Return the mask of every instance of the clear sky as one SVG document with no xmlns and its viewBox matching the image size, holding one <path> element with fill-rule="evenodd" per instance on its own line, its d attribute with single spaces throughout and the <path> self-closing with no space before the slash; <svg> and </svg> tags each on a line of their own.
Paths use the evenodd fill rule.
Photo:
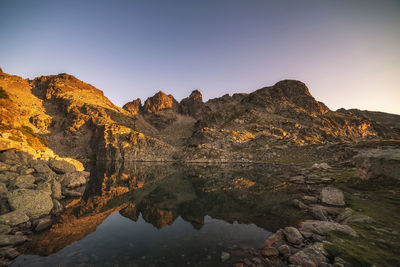
<svg viewBox="0 0 400 267">
<path fill-rule="evenodd" d="M 31 78 L 36 76 L 66 72 L 101 89 L 110 100 L 120 106 L 139 96 L 143 100 L 160 90 L 173 94 L 178 101 L 189 95 L 193 89 L 200 89 L 205 100 L 220 96 L 226 93 L 247 92 L 273 84 L 282 79 L 297 79 L 306 83 L 314 96 L 335 110 L 341 107 L 384 111 L 400 114 L 400 1 L 371 0 L 286 0 L 275 1 L 239 0 L 189 0 L 87 1 L 0 0 L 0 66 L 5 72 Z"/>
</svg>

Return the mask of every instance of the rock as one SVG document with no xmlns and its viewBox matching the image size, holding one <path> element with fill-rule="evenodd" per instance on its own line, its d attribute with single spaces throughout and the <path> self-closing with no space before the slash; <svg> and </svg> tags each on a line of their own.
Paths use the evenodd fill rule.
<svg viewBox="0 0 400 267">
<path fill-rule="evenodd" d="M 43 231 L 51 226 L 53 222 L 50 216 L 46 216 L 48 217 L 41 218 L 33 222 L 34 230 L 37 232 Z"/>
<path fill-rule="evenodd" d="M 289 256 L 291 253 L 290 247 L 288 245 L 284 244 L 278 247 L 278 249 L 279 253 L 283 255 L 285 257 Z"/>
<path fill-rule="evenodd" d="M 11 166 L 2 162 L 0 162 L 0 172 L 9 170 Z"/>
<path fill-rule="evenodd" d="M 312 196 L 303 196 L 302 200 L 307 203 L 314 203 L 318 202 L 318 199 L 316 197 Z"/>
<path fill-rule="evenodd" d="M 314 165 L 313 163 L 312 169 L 322 169 L 326 170 L 330 168 L 330 166 L 326 163 L 319 163 L 321 164 L 316 163 Z"/>
<path fill-rule="evenodd" d="M 297 199 L 294 199 L 293 201 L 293 205 L 298 208 L 304 210 L 308 209 L 309 207 L 302 202 Z"/>
<path fill-rule="evenodd" d="M 297 184 L 302 184 L 306 181 L 305 180 L 304 176 L 296 176 L 291 178 L 290 177 L 289 182 Z"/>
<path fill-rule="evenodd" d="M 2 215 L 0 215 L 0 223 L 12 226 L 15 226 L 26 222 L 29 221 L 29 217 L 27 216 L 23 210 L 16 210 L 12 211 Z"/>
<path fill-rule="evenodd" d="M 20 175 L 13 180 L 11 181 L 10 186 L 16 188 L 32 188 L 35 181 L 35 177 L 31 175 Z"/>
<path fill-rule="evenodd" d="M 0 234 L 7 234 L 11 232 L 12 228 L 8 225 L 4 224 L 0 224 Z"/>
<path fill-rule="evenodd" d="M 72 188 L 78 187 L 85 184 L 87 182 L 85 174 L 82 172 L 71 172 L 63 175 L 61 179 L 61 184 L 63 187 Z"/>
<path fill-rule="evenodd" d="M 354 214 L 348 217 L 348 218 L 343 221 L 346 223 L 351 222 L 366 223 L 370 224 L 374 222 L 374 220 L 370 217 L 366 215 L 356 214 Z"/>
<path fill-rule="evenodd" d="M 62 197 L 61 183 L 54 179 L 51 182 L 52 198 L 57 199 L 61 199 Z"/>
<path fill-rule="evenodd" d="M 283 238 L 283 231 L 280 229 L 275 233 L 268 237 L 267 239 L 261 247 L 261 248 L 270 247 L 274 244 L 282 240 Z"/>
<path fill-rule="evenodd" d="M 11 210 L 9 206 L 8 201 L 6 198 L 1 198 L 0 201 L 0 214 L 4 214 L 10 212 Z"/>
<path fill-rule="evenodd" d="M 0 257 L 11 259 L 14 259 L 20 255 L 18 251 L 15 248 L 11 247 L 3 247 L 1 248 L 0 249 Z"/>
<path fill-rule="evenodd" d="M 310 215 L 314 218 L 318 220 L 327 221 L 327 215 L 325 211 L 318 206 L 311 206 L 308 211 Z"/>
<path fill-rule="evenodd" d="M 223 251 L 221 254 L 221 262 L 224 262 L 230 259 L 231 256 L 230 253 L 226 252 Z"/>
<path fill-rule="evenodd" d="M 262 260 L 261 259 L 257 257 L 253 257 L 252 260 L 253 262 L 257 264 L 261 264 L 262 262 Z"/>
<path fill-rule="evenodd" d="M 54 199 L 52 200 L 53 204 L 53 208 L 51 212 L 52 212 L 52 214 L 57 216 L 58 215 L 62 212 L 64 208 L 63 206 L 58 200 Z"/>
<path fill-rule="evenodd" d="M 64 174 L 70 172 L 75 172 L 76 170 L 75 166 L 68 162 L 63 160 L 55 160 L 53 159 L 48 162 L 49 167 L 56 173 L 59 174 Z"/>
<path fill-rule="evenodd" d="M 233 264 L 233 267 L 244 267 L 244 264 L 242 263 L 237 263 Z"/>
<path fill-rule="evenodd" d="M 65 195 L 67 197 L 80 197 L 84 194 L 83 193 L 71 190 L 66 189 L 63 191 L 63 195 Z"/>
<path fill-rule="evenodd" d="M 318 242 L 317 242 L 301 250 L 295 254 L 289 257 L 289 261 L 292 265 L 293 264 L 306 267 L 307 266 L 325 266 L 328 262 L 328 258 L 327 260 L 328 253 L 324 250 L 323 245 L 322 243 Z"/>
<path fill-rule="evenodd" d="M 39 191 L 49 194 L 47 195 L 51 195 L 52 193 L 51 183 L 49 182 L 42 182 L 38 184 L 37 189 L 37 190 L 41 190 Z"/>
<path fill-rule="evenodd" d="M 297 228 L 293 227 L 285 227 L 283 232 L 287 241 L 292 244 L 299 245 L 302 243 L 304 238 L 303 237 Z"/>
<path fill-rule="evenodd" d="M 354 211 L 350 208 L 346 208 L 336 217 L 335 221 L 339 223 L 342 223 L 343 222 L 352 215 Z"/>
<path fill-rule="evenodd" d="M 321 202 L 325 204 L 337 206 L 343 206 L 345 205 L 344 196 L 342 191 L 334 187 L 329 186 L 322 189 L 320 197 L 321 198 Z"/>
<path fill-rule="evenodd" d="M 21 244 L 27 241 L 28 240 L 26 236 L 22 235 L 0 235 L 0 246 L 7 246 L 11 245 L 13 246 Z"/>
<path fill-rule="evenodd" d="M 26 169 L 22 169 L 20 172 L 21 175 L 29 175 L 34 173 L 35 171 L 35 169 L 31 168 L 24 168 Z"/>
<path fill-rule="evenodd" d="M 301 223 L 300 224 L 300 230 L 303 234 L 303 232 L 313 233 L 318 235 L 325 236 L 330 232 L 333 231 L 337 231 L 348 234 L 354 237 L 357 237 L 358 235 L 351 227 L 334 222 L 322 221 L 312 220 L 308 220 Z"/>
<path fill-rule="evenodd" d="M 0 152 L 0 161 L 6 164 L 10 165 L 14 165 L 20 162 L 20 159 L 17 153 L 14 149 L 9 149 L 11 150 L 8 150 Z"/>
<path fill-rule="evenodd" d="M 373 179 L 389 179 L 400 180 L 400 149 L 371 149 L 369 150 L 363 151 L 353 159 L 356 166 L 357 176 L 361 178 L 366 180 Z"/>
<path fill-rule="evenodd" d="M 39 217 L 43 215 L 48 215 L 53 207 L 53 203 L 51 198 L 48 193 L 37 190 L 23 189 L 17 189 L 7 194 L 8 201 L 10 206 L 13 210 L 20 210 L 26 213 L 29 217 L 34 219 Z"/>
<path fill-rule="evenodd" d="M 261 252 L 263 256 L 268 257 L 275 256 L 279 255 L 279 251 L 276 248 L 272 247 L 268 247 L 264 249 Z"/>
<path fill-rule="evenodd" d="M 0 182 L 0 195 L 2 195 L 8 192 L 6 184 L 2 182 Z"/>
<path fill-rule="evenodd" d="M 56 177 L 56 173 L 52 171 L 48 165 L 42 161 L 33 161 L 32 163 L 31 161 L 31 165 L 35 170 L 38 173 L 37 178 L 38 181 L 46 181 L 50 179 L 54 179 Z"/>
</svg>

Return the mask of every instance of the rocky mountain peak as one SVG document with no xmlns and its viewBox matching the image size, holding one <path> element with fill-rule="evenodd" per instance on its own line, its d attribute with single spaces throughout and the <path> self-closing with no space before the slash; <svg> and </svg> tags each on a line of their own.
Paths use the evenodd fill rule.
<svg viewBox="0 0 400 267">
<path fill-rule="evenodd" d="M 141 100 L 142 99 L 138 98 L 134 100 L 125 104 L 123 107 L 123 109 L 127 110 L 129 112 L 134 115 L 138 114 L 141 111 L 142 107 Z"/>
<path fill-rule="evenodd" d="M 189 97 L 190 99 L 194 99 L 193 100 L 202 102 L 202 95 L 200 91 L 198 90 L 193 90 Z"/>
<path fill-rule="evenodd" d="M 160 91 L 152 97 L 149 97 L 145 102 L 143 108 L 143 112 L 146 113 L 152 113 L 165 109 L 176 109 L 177 107 L 178 102 L 176 101 L 172 95 L 167 95 L 161 91 Z"/>
</svg>

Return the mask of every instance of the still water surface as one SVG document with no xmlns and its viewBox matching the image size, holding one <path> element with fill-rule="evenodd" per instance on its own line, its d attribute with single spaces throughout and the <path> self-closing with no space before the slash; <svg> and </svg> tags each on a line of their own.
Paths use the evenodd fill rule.
<svg viewBox="0 0 400 267">
<path fill-rule="evenodd" d="M 143 164 L 126 165 L 100 164 L 91 171 L 91 179 L 82 198 L 66 202 L 66 211 L 50 229 L 38 235 L 33 236 L 33 240 L 20 249 L 23 254 L 16 259 L 13 266 L 209 266 L 230 265 L 245 255 L 249 247 L 258 247 L 275 230 L 298 221 L 300 217 L 288 202 L 293 196 L 293 192 L 286 188 L 280 189 L 284 178 L 292 170 L 277 166 L 236 166 L 187 166 Z M 227 262 L 221 263 L 221 251 L 229 252 L 232 256 Z"/>
</svg>

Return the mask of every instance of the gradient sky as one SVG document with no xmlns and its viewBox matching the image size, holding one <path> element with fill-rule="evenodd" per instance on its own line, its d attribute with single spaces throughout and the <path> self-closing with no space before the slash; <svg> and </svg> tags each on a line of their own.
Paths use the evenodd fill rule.
<svg viewBox="0 0 400 267">
<path fill-rule="evenodd" d="M 5 72 L 31 78 L 38 76 L 66 72 L 101 89 L 110 100 L 120 106 L 139 96 L 143 100 L 160 90 L 173 94 L 178 101 L 189 95 L 193 89 L 200 89 L 205 100 L 235 92 L 250 92 L 256 89 L 273 84 L 282 79 L 297 79 L 306 83 L 314 96 L 334 110 L 342 107 L 384 111 L 400 114 L 400 1 L 303 0 L 271 1 L 244 0 L 126 1 L 44 1 L 0 0 L 0 66 Z"/>
</svg>

